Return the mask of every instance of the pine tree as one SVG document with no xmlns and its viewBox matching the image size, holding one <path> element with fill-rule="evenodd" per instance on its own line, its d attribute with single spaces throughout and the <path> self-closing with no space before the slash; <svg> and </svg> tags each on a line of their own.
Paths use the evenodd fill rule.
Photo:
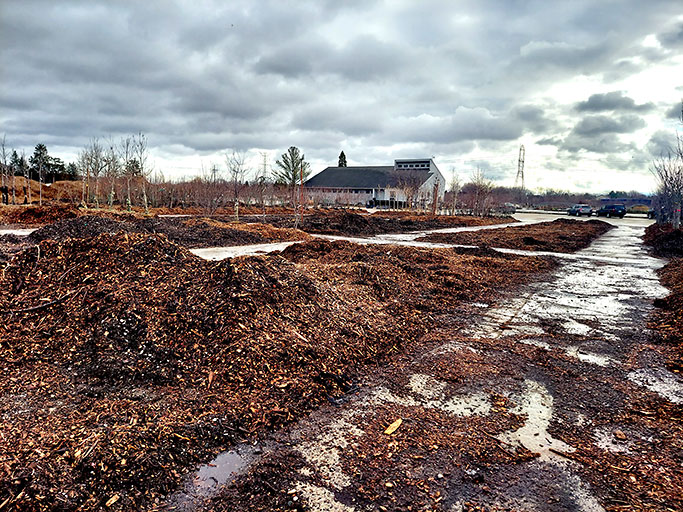
<svg viewBox="0 0 683 512">
<path fill-rule="evenodd" d="M 338 161 L 338 167 L 347 167 L 347 162 L 345 154 L 343 150 L 342 150 L 339 156 Z"/>
<path fill-rule="evenodd" d="M 287 152 L 281 155 L 281 159 L 276 161 L 277 168 L 273 170 L 273 173 L 276 183 L 289 186 L 291 190 L 291 194 L 292 204 L 295 204 L 295 194 L 296 188 L 301 180 L 302 172 L 304 181 L 310 173 L 310 165 L 305 160 L 305 156 L 297 147 L 291 146 Z"/>
</svg>

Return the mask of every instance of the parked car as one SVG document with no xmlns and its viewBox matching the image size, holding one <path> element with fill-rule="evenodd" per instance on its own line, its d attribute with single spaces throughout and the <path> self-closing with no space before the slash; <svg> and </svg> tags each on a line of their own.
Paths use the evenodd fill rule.
<svg viewBox="0 0 683 512">
<path fill-rule="evenodd" d="M 584 215 L 591 216 L 593 212 L 591 206 L 584 204 L 576 204 L 567 210 L 568 215 L 580 216 Z"/>
<path fill-rule="evenodd" d="M 613 205 L 606 205 L 597 210 L 596 214 L 597 216 L 616 217 L 623 218 L 626 213 L 626 209 L 624 205 L 620 204 L 615 204 Z"/>
</svg>

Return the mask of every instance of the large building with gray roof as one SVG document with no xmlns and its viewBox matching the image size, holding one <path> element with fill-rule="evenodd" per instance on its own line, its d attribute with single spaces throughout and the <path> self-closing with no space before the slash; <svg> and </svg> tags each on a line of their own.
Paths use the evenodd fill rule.
<svg viewBox="0 0 683 512">
<path fill-rule="evenodd" d="M 308 199 L 318 204 L 362 205 L 395 207 L 412 206 L 424 207 L 432 204 L 435 192 L 439 201 L 443 200 L 445 189 L 445 180 L 432 158 L 428 159 L 405 159 L 395 160 L 393 166 L 328 167 L 305 182 L 305 188 Z"/>
</svg>

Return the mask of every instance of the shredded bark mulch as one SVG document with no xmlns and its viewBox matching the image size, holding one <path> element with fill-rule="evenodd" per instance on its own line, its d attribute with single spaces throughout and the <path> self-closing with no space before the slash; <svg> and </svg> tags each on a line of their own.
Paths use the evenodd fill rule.
<svg viewBox="0 0 683 512">
<path fill-rule="evenodd" d="M 467 301 L 495 298 L 500 291 L 554 266 L 550 259 L 465 255 L 452 251 L 311 241 L 296 245 L 280 254 L 212 262 L 201 260 L 163 235 L 121 232 L 90 237 L 43 241 L 12 258 L 0 277 L 0 353 L 4 364 L 0 368 L 0 503 L 13 510 L 136 510 L 152 508 L 179 485 L 187 471 L 233 443 L 276 428 L 349 391 L 363 364 L 376 364 L 415 346 L 433 325 L 433 316 Z"/>
<path fill-rule="evenodd" d="M 515 249 L 570 253 L 575 252 L 588 246 L 597 237 L 614 228 L 609 224 L 598 220 L 580 221 L 565 219 L 559 219 L 549 222 L 544 222 L 522 226 L 516 226 L 492 230 L 472 231 L 453 233 L 432 233 L 417 240 L 439 243 L 463 245 L 474 245 Z"/>
<path fill-rule="evenodd" d="M 652 247 L 652 250 L 655 255 L 665 257 L 679 257 L 683 256 L 683 229 L 674 230 L 672 224 L 659 224 L 655 223 L 646 228 L 643 240 L 646 244 Z"/>
<path fill-rule="evenodd" d="M 302 240 L 310 238 L 307 234 L 297 230 L 219 220 L 207 218 L 168 218 L 156 217 L 142 218 L 130 217 L 124 220 L 89 215 L 73 219 L 59 221 L 39 229 L 28 236 L 28 240 L 35 243 L 45 240 L 59 240 L 69 238 L 86 238 L 96 236 L 100 234 L 133 233 L 162 234 L 174 242 L 188 248 L 245 245 L 279 241 Z"/>
<path fill-rule="evenodd" d="M 305 214 L 299 228 L 310 233 L 344 236 L 371 236 L 387 233 L 402 233 L 452 227 L 489 225 L 516 222 L 512 217 L 447 216 L 443 215 L 434 216 L 394 212 L 378 212 L 371 215 L 364 215 L 346 210 L 318 210 Z M 262 222 L 281 227 L 294 227 L 294 220 L 292 216 L 270 215 L 265 217 L 253 217 L 254 221 Z"/>
</svg>

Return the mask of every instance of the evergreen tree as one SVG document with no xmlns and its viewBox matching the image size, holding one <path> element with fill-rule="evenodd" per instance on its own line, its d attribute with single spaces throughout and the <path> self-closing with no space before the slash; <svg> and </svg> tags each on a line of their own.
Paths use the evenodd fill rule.
<svg viewBox="0 0 683 512">
<path fill-rule="evenodd" d="M 303 181 L 307 178 L 310 173 L 310 165 L 305 160 L 305 156 L 297 147 L 291 146 L 287 152 L 281 155 L 281 159 L 276 161 L 277 168 L 273 170 L 273 173 L 276 183 L 286 185 L 290 187 L 292 204 L 296 204 L 296 186 L 300 183 L 303 173 Z"/>
<path fill-rule="evenodd" d="M 310 173 L 310 166 L 308 162 L 305 162 L 305 156 L 297 147 L 291 146 L 287 152 L 281 155 L 281 159 L 276 161 L 277 168 L 273 171 L 274 176 L 277 183 L 287 185 L 294 187 L 298 184 L 301 178 L 301 170 L 303 166 L 303 178 L 306 179 Z"/>
<path fill-rule="evenodd" d="M 343 150 L 342 150 L 339 156 L 338 161 L 338 167 L 347 167 L 347 162 L 345 154 Z"/>
<path fill-rule="evenodd" d="M 78 174 L 79 176 L 77 164 L 73 162 L 69 162 L 71 163 L 67 164 L 64 171 L 66 179 L 70 180 L 74 180 L 78 179 Z"/>
<path fill-rule="evenodd" d="M 21 175 L 21 170 L 22 172 L 23 166 L 21 160 L 16 150 L 13 150 L 11 155 L 10 162 L 10 166 L 14 175 Z"/>
<path fill-rule="evenodd" d="M 31 175 L 32 179 L 37 179 L 42 181 L 42 176 L 49 164 L 50 158 L 46 146 L 40 143 L 35 146 L 33 155 L 29 159 Z"/>
</svg>

